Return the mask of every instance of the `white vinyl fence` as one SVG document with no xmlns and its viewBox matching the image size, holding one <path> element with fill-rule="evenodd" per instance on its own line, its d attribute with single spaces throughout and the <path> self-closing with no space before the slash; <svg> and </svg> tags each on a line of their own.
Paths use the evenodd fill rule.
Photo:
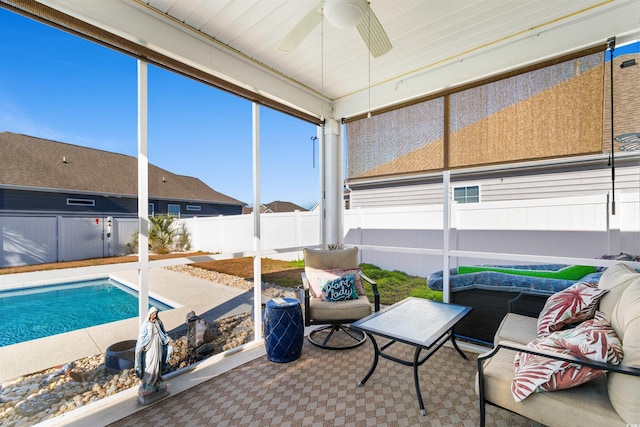
<svg viewBox="0 0 640 427">
<path fill-rule="evenodd" d="M 638 194 L 621 193 L 617 198 L 616 216 L 609 215 L 607 195 L 520 201 L 485 202 L 474 204 L 453 204 L 450 211 L 449 250 L 587 258 L 623 252 L 640 255 L 640 198 Z M 443 212 L 441 204 L 384 208 L 358 208 L 344 212 L 344 245 L 361 247 L 361 262 L 371 263 L 385 269 L 396 270 L 423 277 L 443 268 Z M 106 238 L 105 218 L 79 218 L 59 216 L 39 217 L 0 216 L 2 232 L 0 251 L 0 267 L 83 259 L 126 254 L 137 230 L 138 219 L 114 218 L 111 239 Z M 289 260 L 302 259 L 301 248 L 321 244 L 318 212 L 263 213 L 260 226 L 260 247 L 269 257 Z M 183 220 L 191 239 L 191 251 L 232 254 L 254 250 L 253 215 L 238 215 L 187 219 Z M 452 259 L 452 265 L 483 263 L 481 259 L 462 258 Z"/>
<path fill-rule="evenodd" d="M 605 254 L 617 254 L 624 252 L 636 255 L 640 254 L 640 198 L 638 194 L 622 193 L 616 199 L 616 216 L 609 215 L 607 195 L 549 199 L 489 202 L 452 205 L 450 216 L 449 250 L 586 258 L 595 258 Z M 398 270 L 414 275 L 423 277 L 442 269 L 443 262 L 444 222 L 442 205 L 426 205 L 406 207 L 357 209 L 346 211 L 344 217 L 345 245 L 362 247 L 361 262 L 371 263 L 385 269 Z M 452 260 L 452 266 L 466 264 L 497 263 L 480 259 L 459 258 Z M 439 250 L 439 254 L 428 254 L 429 250 Z M 388 250 L 381 246 L 392 246 Z"/>
<path fill-rule="evenodd" d="M 260 241 L 261 249 L 265 251 L 277 251 L 283 253 L 270 255 L 270 257 L 289 260 L 302 259 L 301 247 L 320 245 L 320 232 L 318 212 L 296 212 L 262 214 L 260 224 Z M 253 215 L 236 215 L 234 216 L 223 216 L 185 219 L 184 222 L 191 237 L 191 249 L 214 253 L 234 253 L 252 250 L 254 246 Z"/>
<path fill-rule="evenodd" d="M 98 217 L 84 218 L 60 216 L 0 216 L 0 226 L 2 233 L 0 248 L 0 267 L 28 265 L 132 254 L 134 234 L 138 232 L 138 218 L 113 218 L 111 237 L 107 236 L 107 218 Z M 320 232 L 317 212 L 297 212 L 261 214 L 261 248 L 265 251 L 277 251 L 269 257 L 288 260 L 302 259 L 301 247 L 314 246 L 320 244 Z M 254 250 L 253 215 L 236 215 L 183 219 L 190 237 L 191 250 L 218 253 L 235 253 Z"/>
</svg>

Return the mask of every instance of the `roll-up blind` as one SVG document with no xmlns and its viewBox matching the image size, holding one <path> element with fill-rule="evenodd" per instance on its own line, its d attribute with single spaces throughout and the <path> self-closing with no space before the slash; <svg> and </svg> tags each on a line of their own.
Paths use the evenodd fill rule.
<svg viewBox="0 0 640 427">
<path fill-rule="evenodd" d="M 450 95 L 450 130 L 448 151 L 450 168 L 585 154 L 601 152 L 602 148 L 603 62 L 603 53 L 575 59 L 462 91 Z"/>
<path fill-rule="evenodd" d="M 347 179 L 353 179 L 421 172 L 576 155 L 601 153 L 603 144 L 603 97 L 606 81 L 604 74 L 604 44 L 590 49 L 547 61 L 459 88 L 455 88 L 430 96 L 427 100 L 408 103 L 396 109 L 389 108 L 375 113 L 371 118 L 359 117 L 346 120 L 348 155 Z"/>
</svg>

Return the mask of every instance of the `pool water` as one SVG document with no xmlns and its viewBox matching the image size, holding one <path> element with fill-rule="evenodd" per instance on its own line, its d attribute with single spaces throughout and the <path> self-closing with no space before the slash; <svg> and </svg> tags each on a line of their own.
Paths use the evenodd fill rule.
<svg viewBox="0 0 640 427">
<path fill-rule="evenodd" d="M 137 292 L 115 281 L 106 278 L 94 280 L 4 291 L 0 291 L 0 347 L 66 332 L 138 316 L 138 301 Z M 173 308 L 150 297 L 150 305 L 157 307 L 160 311 Z"/>
</svg>

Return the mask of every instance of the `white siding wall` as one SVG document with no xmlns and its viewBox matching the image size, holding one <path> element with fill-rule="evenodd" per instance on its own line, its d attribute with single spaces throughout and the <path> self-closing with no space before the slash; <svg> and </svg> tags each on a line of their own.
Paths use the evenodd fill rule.
<svg viewBox="0 0 640 427">
<path fill-rule="evenodd" d="M 542 173 L 513 176 L 513 173 L 505 172 L 504 176 L 496 178 L 480 178 L 458 179 L 452 171 L 450 188 L 476 185 L 480 186 L 480 201 L 543 199 L 557 197 L 585 196 L 606 194 L 611 191 L 611 170 L 606 167 L 598 169 L 575 171 L 560 171 L 552 173 Z M 360 188 L 355 184 L 351 184 L 350 208 L 434 204 L 442 204 L 442 182 L 395 185 L 390 181 L 373 188 Z M 628 160 L 616 167 L 615 193 L 637 193 L 640 187 L 640 160 Z M 603 159 L 603 166 L 606 166 L 607 159 Z"/>
</svg>

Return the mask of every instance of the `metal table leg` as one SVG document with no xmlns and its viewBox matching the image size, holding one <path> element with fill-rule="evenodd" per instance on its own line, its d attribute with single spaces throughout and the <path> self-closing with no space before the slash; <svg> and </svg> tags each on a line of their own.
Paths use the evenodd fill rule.
<svg viewBox="0 0 640 427">
<path fill-rule="evenodd" d="M 418 368 L 421 364 L 419 361 L 419 356 L 422 349 L 423 348 L 417 347 L 414 354 L 413 368 L 414 372 L 414 379 L 415 387 L 420 409 L 422 415 L 426 417 L 426 412 L 425 408 L 420 389 L 419 383 Z"/>
<path fill-rule="evenodd" d="M 379 347 L 373 335 L 367 333 L 373 344 L 374 348 L 374 359 L 372 365 L 369 370 L 367 374 L 365 376 L 358 384 L 359 387 L 362 387 L 371 376 L 375 370 L 377 366 L 380 352 Z"/>
<path fill-rule="evenodd" d="M 456 342 L 454 332 L 453 334 L 453 330 L 451 333 L 451 337 L 452 343 L 454 347 L 457 351 L 463 358 L 463 359 L 468 360 L 468 358 L 464 352 L 459 348 Z"/>
</svg>

